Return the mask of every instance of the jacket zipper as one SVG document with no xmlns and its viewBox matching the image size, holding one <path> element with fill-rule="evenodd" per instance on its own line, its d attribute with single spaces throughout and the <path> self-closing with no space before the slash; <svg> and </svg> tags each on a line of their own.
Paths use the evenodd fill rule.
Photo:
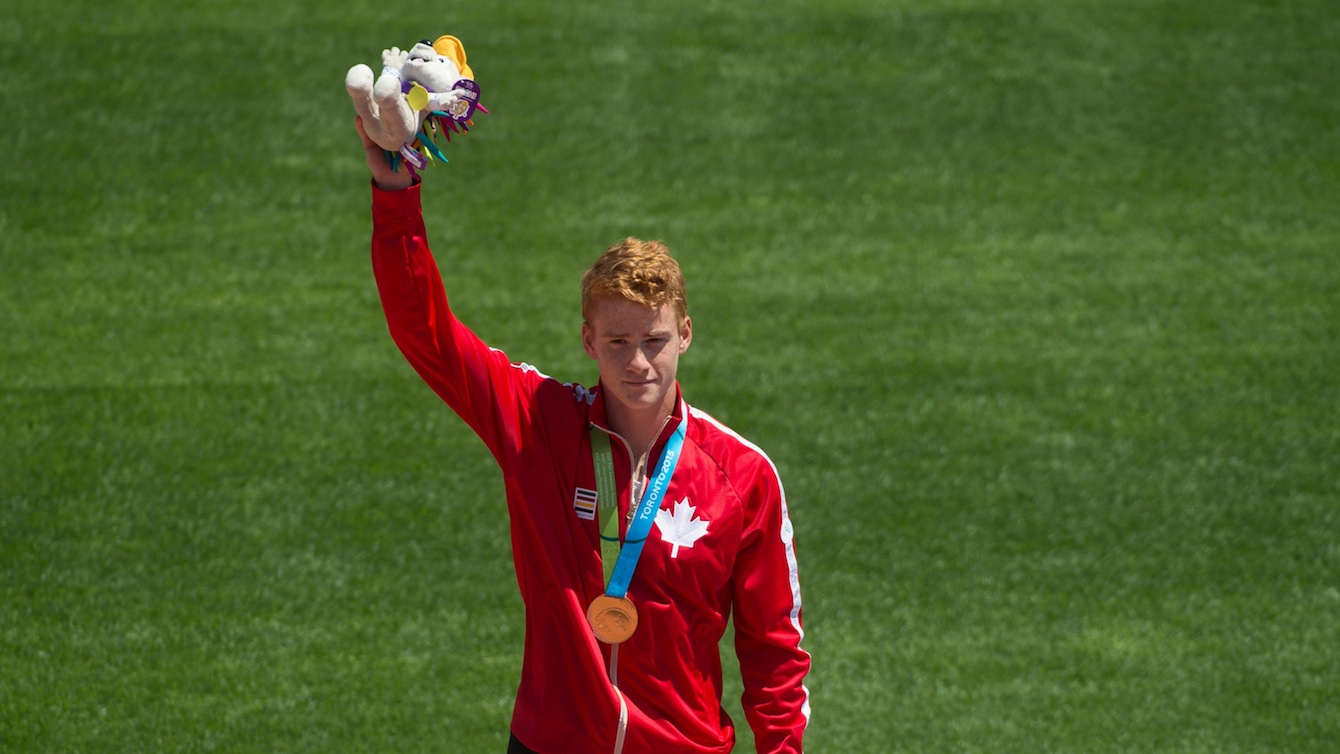
<svg viewBox="0 0 1340 754">
<path fill-rule="evenodd" d="M 613 754 L 622 754 L 627 730 L 628 718 L 627 703 L 618 686 L 618 654 L 619 645 L 610 645 L 609 677 L 619 701 L 620 711 Z M 595 425 L 612 437 L 618 438 L 624 449 L 629 462 L 630 473 L 629 490 L 627 497 L 628 509 L 621 534 L 625 532 L 635 512 L 638 501 L 635 498 L 636 485 L 633 478 L 638 474 L 637 465 L 629 442 L 617 432 Z M 656 435 L 658 439 L 674 414 L 664 420 Z"/>
</svg>

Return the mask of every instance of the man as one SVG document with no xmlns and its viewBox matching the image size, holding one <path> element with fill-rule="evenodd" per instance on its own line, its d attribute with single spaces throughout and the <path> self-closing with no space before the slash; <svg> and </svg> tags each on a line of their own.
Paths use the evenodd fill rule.
<svg viewBox="0 0 1340 754">
<path fill-rule="evenodd" d="M 486 346 L 450 312 L 440 273 L 428 247 L 419 199 L 420 185 L 406 172 L 394 172 L 358 122 L 373 182 L 373 269 L 392 337 L 421 378 L 484 440 L 503 470 L 516 574 L 525 607 L 524 661 L 512 720 L 510 752 L 546 754 L 698 754 L 730 752 L 735 729 L 723 710 L 719 642 L 733 613 L 744 695 L 743 705 L 760 753 L 800 753 L 809 710 L 799 584 L 785 496 L 775 468 L 761 451 L 709 416 L 684 402 L 676 378 L 678 361 L 693 339 L 680 267 L 660 244 L 629 239 L 606 252 L 583 277 L 582 346 L 599 367 L 599 384 L 593 389 L 559 382 Z"/>
</svg>

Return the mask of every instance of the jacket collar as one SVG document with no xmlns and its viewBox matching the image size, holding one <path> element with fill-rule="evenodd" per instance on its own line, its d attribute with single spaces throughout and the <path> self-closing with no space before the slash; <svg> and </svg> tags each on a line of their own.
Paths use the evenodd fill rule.
<svg viewBox="0 0 1340 754">
<path fill-rule="evenodd" d="M 677 381 L 675 387 L 675 402 L 670 416 L 663 425 L 657 438 L 652 447 L 652 454 L 656 454 L 690 410 L 683 398 L 681 387 Z M 589 414 L 589 422 L 606 433 L 622 438 L 608 424 L 605 392 L 598 382 L 594 392 L 594 397 Z"/>
</svg>

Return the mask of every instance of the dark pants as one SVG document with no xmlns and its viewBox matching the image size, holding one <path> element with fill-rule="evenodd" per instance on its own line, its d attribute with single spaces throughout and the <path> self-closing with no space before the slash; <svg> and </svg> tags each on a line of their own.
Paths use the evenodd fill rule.
<svg viewBox="0 0 1340 754">
<path fill-rule="evenodd" d="M 518 740 L 515 735 L 511 735 L 507 752 L 507 754 L 538 754 L 527 747 Z"/>
</svg>

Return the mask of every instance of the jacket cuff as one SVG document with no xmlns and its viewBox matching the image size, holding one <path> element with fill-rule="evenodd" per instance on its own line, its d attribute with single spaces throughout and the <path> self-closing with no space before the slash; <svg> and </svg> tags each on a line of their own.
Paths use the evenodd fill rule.
<svg viewBox="0 0 1340 754">
<path fill-rule="evenodd" d="M 409 187 L 399 190 L 383 190 L 374 183 L 371 184 L 372 194 L 372 210 L 375 218 L 389 220 L 399 217 L 416 216 L 421 214 L 421 183 L 416 182 Z"/>
</svg>

